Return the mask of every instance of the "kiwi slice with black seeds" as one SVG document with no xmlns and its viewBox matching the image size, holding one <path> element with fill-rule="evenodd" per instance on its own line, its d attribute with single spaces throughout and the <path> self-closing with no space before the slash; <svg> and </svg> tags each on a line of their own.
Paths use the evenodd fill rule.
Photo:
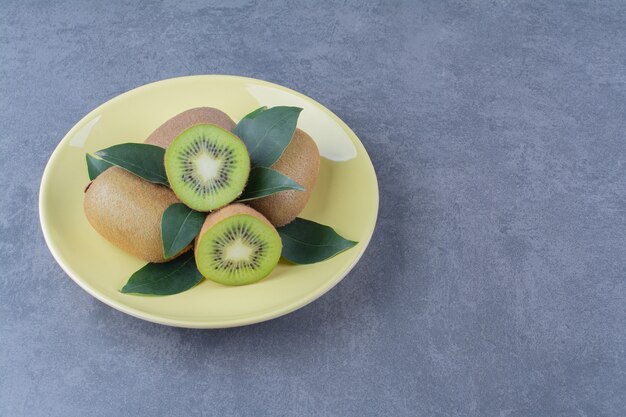
<svg viewBox="0 0 626 417">
<path fill-rule="evenodd" d="M 165 154 L 165 168 L 170 186 L 179 199 L 188 206 L 198 211 L 210 211 L 224 206 L 233 201 L 242 193 L 248 178 L 250 170 L 250 159 L 245 144 L 234 134 L 215 125 L 205 124 L 200 124 L 187 129 L 174 139 Z"/>
<path fill-rule="evenodd" d="M 210 214 L 205 221 L 196 241 L 195 250 L 195 257 L 198 269 L 206 278 L 225 285 L 241 285 L 250 284 L 260 280 L 267 276 L 277 264 L 282 250 L 282 243 L 279 235 L 271 223 L 262 215 L 249 207 L 242 204 L 233 204 Z"/>
</svg>

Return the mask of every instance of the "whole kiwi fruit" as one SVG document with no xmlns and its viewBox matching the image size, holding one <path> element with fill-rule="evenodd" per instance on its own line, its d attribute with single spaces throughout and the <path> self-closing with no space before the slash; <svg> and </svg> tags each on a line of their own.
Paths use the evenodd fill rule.
<svg viewBox="0 0 626 417">
<path fill-rule="evenodd" d="M 310 197 L 318 176 L 320 163 L 320 155 L 316 143 L 306 132 L 296 129 L 290 143 L 285 149 L 281 157 L 270 167 L 286 175 L 304 187 L 305 191 L 290 190 L 281 192 L 258 199 L 250 201 L 249 205 L 264 215 L 274 226 L 279 227 L 289 223 L 295 219 L 305 207 Z"/>
<path fill-rule="evenodd" d="M 111 167 L 97 177 L 90 185 L 85 195 L 84 208 L 86 216 L 93 228 L 109 241 L 132 255 L 150 262 L 165 262 L 162 245 L 160 224 L 163 213 L 169 205 L 179 202 L 174 193 L 166 187 L 148 182 L 133 174 L 118 167 Z"/>
<path fill-rule="evenodd" d="M 168 148 L 172 141 L 184 131 L 193 126 L 199 124 L 213 124 L 231 132 L 235 125 L 234 121 L 225 113 L 218 109 L 207 107 L 199 107 L 187 110 L 173 117 L 164 123 L 151 133 L 145 141 L 145 143 L 156 145 L 164 148 Z"/>
<path fill-rule="evenodd" d="M 150 262 L 164 262 L 172 259 L 164 259 L 160 224 L 163 213 L 168 206 L 179 201 L 175 194 L 167 187 L 148 182 L 118 167 L 111 167 L 101 174 L 89 184 L 85 192 L 84 208 L 87 219 L 95 230 L 108 240 L 130 254 Z M 215 125 L 230 130 L 236 125 L 229 116 L 217 109 L 204 107 L 187 110 L 168 120 L 151 133 L 145 142 L 166 148 L 180 133 L 194 125 L 202 123 Z M 189 247 L 181 251 L 178 255 L 189 249 Z"/>
</svg>

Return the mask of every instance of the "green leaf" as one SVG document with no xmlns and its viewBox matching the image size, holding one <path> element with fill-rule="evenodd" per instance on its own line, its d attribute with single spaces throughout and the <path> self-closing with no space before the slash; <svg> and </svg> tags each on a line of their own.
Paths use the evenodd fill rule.
<svg viewBox="0 0 626 417">
<path fill-rule="evenodd" d="M 138 143 L 124 143 L 101 150 L 95 153 L 102 159 L 114 165 L 118 166 L 148 181 L 159 184 L 168 185 L 164 164 L 164 157 L 165 149 L 154 145 Z"/>
<path fill-rule="evenodd" d="M 196 267 L 194 256 L 192 250 L 169 262 L 165 263 L 149 263 L 134 273 L 130 278 L 125 286 L 121 289 L 121 293 L 147 295 L 173 295 L 188 290 L 203 280 L 202 276 Z"/>
<path fill-rule="evenodd" d="M 245 119 L 252 119 L 260 113 L 266 110 L 267 110 L 267 106 L 262 106 L 243 117 L 242 120 Z"/>
<path fill-rule="evenodd" d="M 291 140 L 297 124 L 297 120 L 302 109 L 297 107 L 292 107 L 278 106 L 259 112 L 259 109 L 251 113 L 253 117 L 245 116 L 232 131 L 243 140 L 247 147 L 250 154 L 252 167 L 260 166 L 264 167 L 268 167 L 278 160 Z"/>
<path fill-rule="evenodd" d="M 299 184 L 287 176 L 277 171 L 270 168 L 260 167 L 256 167 L 251 170 L 249 179 L 243 192 L 238 201 L 246 201 L 256 199 L 282 191 L 289 190 L 293 190 L 304 191 L 304 187 Z"/>
<path fill-rule="evenodd" d="M 96 158 L 90 154 L 86 154 L 86 160 L 88 172 L 89 179 L 93 181 L 95 178 L 107 169 L 112 166 L 112 164 L 103 160 Z"/>
<path fill-rule="evenodd" d="M 358 242 L 348 240 L 339 235 L 330 227 L 311 221 L 299 218 L 296 218 L 294 221 L 284 226 L 277 228 L 283 242 L 282 257 L 292 262 L 299 264 L 310 264 L 325 260 L 356 245 Z"/>
<path fill-rule="evenodd" d="M 165 258 L 169 258 L 174 256 L 192 242 L 199 232 L 205 219 L 206 214 L 195 211 L 182 203 L 176 203 L 171 205 L 164 211 L 161 222 L 162 241 Z"/>
</svg>

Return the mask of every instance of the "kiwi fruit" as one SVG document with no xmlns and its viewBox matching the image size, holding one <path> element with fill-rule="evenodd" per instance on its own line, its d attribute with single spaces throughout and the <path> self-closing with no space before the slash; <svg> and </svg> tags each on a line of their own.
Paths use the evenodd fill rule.
<svg viewBox="0 0 626 417">
<path fill-rule="evenodd" d="M 316 143 L 309 135 L 300 129 L 296 129 L 290 143 L 285 149 L 281 157 L 273 164 L 272 168 L 286 175 L 304 187 L 305 191 L 290 190 L 281 192 L 255 200 L 250 201 L 249 205 L 264 215 L 274 226 L 279 227 L 289 223 L 297 217 L 307 204 L 315 184 L 319 172 L 320 156 Z"/>
<path fill-rule="evenodd" d="M 280 257 L 282 249 L 282 243 L 279 235 L 274 227 L 264 216 L 248 206 L 239 203 L 227 206 L 208 215 L 195 243 L 195 258 L 198 269 L 205 278 L 226 285 L 242 285 L 254 283 L 266 277 L 276 266 Z"/>
<path fill-rule="evenodd" d="M 174 193 L 166 187 L 148 182 L 118 167 L 111 167 L 97 177 L 91 184 L 86 192 L 84 202 L 84 211 L 89 222 L 95 230 L 112 243 L 132 255 L 150 262 L 166 262 L 163 252 L 160 223 L 163 213 L 169 205 L 179 202 Z"/>
<path fill-rule="evenodd" d="M 175 138 L 165 152 L 165 168 L 171 188 L 181 201 L 190 207 L 198 211 L 210 211 L 224 206 L 236 199 L 242 192 L 246 184 L 250 170 L 250 158 L 244 142 L 230 132 L 215 125 L 207 124 L 200 124 L 187 129 Z"/>
<path fill-rule="evenodd" d="M 173 117 L 164 123 L 151 133 L 145 141 L 145 143 L 156 145 L 165 148 L 167 148 L 173 140 L 185 130 L 197 124 L 213 124 L 221 127 L 226 130 L 231 131 L 235 126 L 234 121 L 225 113 L 218 109 L 207 107 L 199 107 L 187 110 Z"/>
<path fill-rule="evenodd" d="M 118 167 L 111 167 L 90 183 L 85 191 L 84 208 L 87 219 L 94 229 L 109 241 L 132 255 L 150 262 L 164 262 L 172 259 L 164 259 L 161 232 L 161 220 L 164 210 L 172 204 L 180 202 L 172 190 L 166 187 L 148 182 Z M 170 119 L 153 131 L 144 142 L 167 148 L 174 138 L 186 129 L 198 123 L 212 123 L 230 131 L 236 124 L 224 113 L 216 109 L 204 107 L 187 110 Z"/>
</svg>

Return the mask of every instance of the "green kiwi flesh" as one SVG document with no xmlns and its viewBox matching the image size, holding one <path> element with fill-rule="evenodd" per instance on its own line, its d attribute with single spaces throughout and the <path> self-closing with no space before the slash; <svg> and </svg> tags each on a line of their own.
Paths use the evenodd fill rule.
<svg viewBox="0 0 626 417">
<path fill-rule="evenodd" d="M 215 223 L 203 228 L 196 242 L 195 255 L 197 266 L 202 275 L 208 279 L 226 285 L 244 285 L 256 282 L 267 276 L 277 264 L 281 254 L 282 244 L 280 237 L 274 227 L 261 214 L 235 210 L 233 214 L 228 214 Z M 213 223 L 214 219 L 207 219 L 207 223 Z M 229 206 L 221 210 L 231 209 Z M 246 207 L 250 212 L 255 211 Z"/>
<path fill-rule="evenodd" d="M 184 131 L 173 140 L 165 154 L 165 167 L 170 186 L 179 199 L 188 206 L 198 211 L 210 211 L 224 206 L 236 199 L 244 189 L 250 170 L 250 161 L 248 152 L 244 143 L 234 134 L 215 125 L 205 124 L 198 124 Z"/>
</svg>

